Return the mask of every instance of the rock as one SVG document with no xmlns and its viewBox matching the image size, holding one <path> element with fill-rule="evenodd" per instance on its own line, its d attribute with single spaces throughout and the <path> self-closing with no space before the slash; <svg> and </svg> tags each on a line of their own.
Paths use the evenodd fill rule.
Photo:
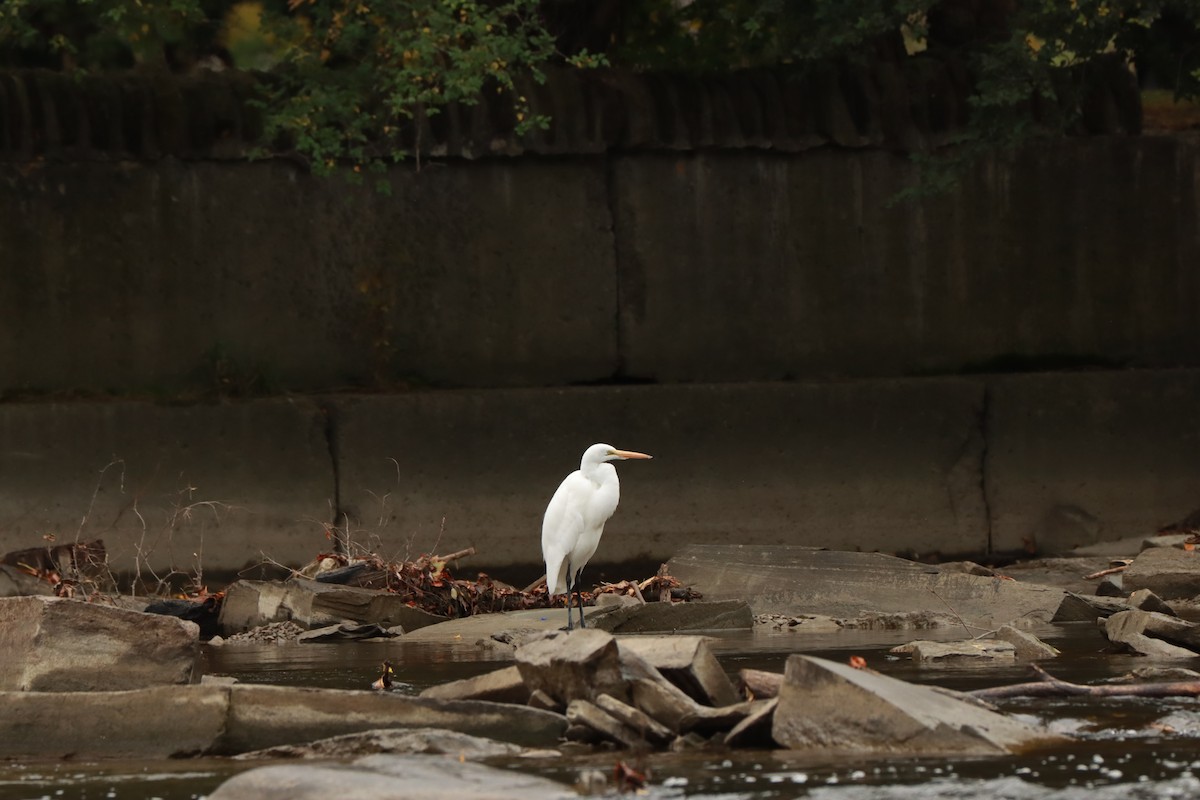
<svg viewBox="0 0 1200 800">
<path fill-rule="evenodd" d="M 949 571 L 878 553 L 829 551 L 787 546 L 689 545 L 667 563 L 671 575 L 702 593 L 707 600 L 744 599 L 757 611 L 784 614 L 818 614 L 840 619 L 858 618 L 863 612 L 905 613 L 928 612 L 943 614 L 952 608 L 959 617 L 949 616 L 955 625 L 960 617 L 969 625 L 987 630 L 1020 617 L 1035 616 L 1047 622 L 1062 602 L 1063 590 L 989 577 Z"/>
<path fill-rule="evenodd" d="M 1140 667 L 1134 669 L 1122 676 L 1110 679 L 1105 682 L 1124 684 L 1144 682 L 1175 682 L 1192 681 L 1200 679 L 1200 672 L 1182 667 Z"/>
<path fill-rule="evenodd" d="M 628 748 L 634 748 L 643 744 L 642 736 L 628 727 L 622 722 L 591 702 L 581 699 L 574 699 L 568 705 L 566 716 L 569 723 L 589 728 L 606 738 Z"/>
<path fill-rule="evenodd" d="M 5 564 L 0 564 L 0 598 L 9 597 L 34 595 L 53 596 L 54 592 L 50 584 L 13 566 Z"/>
<path fill-rule="evenodd" d="M 1129 595 L 1128 602 L 1131 607 L 1148 612 L 1165 614 L 1169 616 L 1178 616 L 1173 609 L 1149 589 L 1139 589 Z"/>
<path fill-rule="evenodd" d="M 420 693 L 421 697 L 449 700 L 483 700 L 495 702 L 526 704 L 531 700 L 531 692 L 525 685 L 518 667 L 512 666 L 469 678 L 430 687 Z"/>
<path fill-rule="evenodd" d="M 1010 661 L 1015 659 L 1015 648 L 1010 642 L 993 639 L 975 639 L 955 642 L 937 642 L 925 640 L 919 640 L 891 649 L 892 653 L 910 653 L 914 663 L 935 663 L 992 660 L 1005 660 Z"/>
<path fill-rule="evenodd" d="M 208 796 L 209 800 L 328 800 L 333 797 L 349 800 L 396 800 L 400 798 L 420 798 L 424 800 L 495 800 L 518 797 L 524 800 L 571 800 L 578 797 L 569 787 L 544 778 L 449 757 L 374 755 L 359 759 L 347 765 L 323 765 L 295 764 L 266 766 L 244 772 L 229 779 Z"/>
<path fill-rule="evenodd" d="M 1188 533 L 1161 533 L 1153 536 L 1144 538 L 1141 546 L 1141 550 L 1145 550 L 1153 548 L 1182 548 L 1192 534 Z"/>
<path fill-rule="evenodd" d="M 712 706 L 722 706 L 736 703 L 739 699 L 731 682 L 709 647 L 705 638 L 697 636 L 673 636 L 669 637 L 633 637 L 620 640 L 619 649 L 622 654 L 634 653 L 656 668 L 663 676 L 698 702 Z"/>
<path fill-rule="evenodd" d="M 1052 618 L 1053 623 L 1075 622 L 1086 621 L 1091 622 L 1131 608 L 1124 599 L 1107 598 L 1068 592 Z"/>
<path fill-rule="evenodd" d="M 531 707 L 560 713 L 564 711 L 564 706 L 552 698 L 544 691 L 539 689 L 531 693 L 527 704 Z"/>
<path fill-rule="evenodd" d="M 297 745 L 287 745 L 241 754 L 236 759 L 297 758 L 305 759 L 346 758 L 380 753 L 401 754 L 443 754 L 473 760 L 488 758 L 520 755 L 524 749 L 514 744 L 433 727 L 403 730 L 371 730 L 338 736 Z"/>
<path fill-rule="evenodd" d="M 230 709 L 225 735 L 220 744 L 220 751 L 229 754 L 312 741 L 338 735 L 377 729 L 436 727 L 528 746 L 553 746 L 567 725 L 562 715 L 524 706 L 478 701 L 451 701 L 412 697 L 391 693 L 239 684 L 230 688 Z"/>
<path fill-rule="evenodd" d="M 1112 567 L 1111 558 L 1103 556 L 1092 556 L 1073 555 L 1064 557 L 1043 557 L 1015 563 L 1005 566 L 1003 570 L 1004 574 L 1020 582 L 1045 586 L 1050 586 L 1077 593 L 1089 594 L 1093 592 L 1095 587 L 1095 579 L 1087 580 L 1085 576 Z M 1130 554 L 1137 552 L 1137 543 L 1132 543 L 1129 550 L 1124 552 Z"/>
<path fill-rule="evenodd" d="M 1124 572 L 1124 586 L 1131 593 L 1140 589 L 1149 589 L 1165 601 L 1180 598 L 1190 598 L 1200 595 L 1200 553 L 1168 547 L 1156 547 L 1142 551 Z"/>
<path fill-rule="evenodd" d="M 1014 646 L 1016 658 L 1022 660 L 1037 660 L 1057 657 L 1061 652 L 1029 633 L 1008 625 L 999 627 L 995 634 L 995 638 L 1008 642 Z"/>
<path fill-rule="evenodd" d="M 753 627 L 753 614 L 749 605 L 743 598 L 714 602 L 692 602 L 670 603 L 655 602 L 633 607 L 627 619 L 605 627 L 613 633 L 671 632 L 749 629 Z"/>
<path fill-rule="evenodd" d="M 775 745 L 772 735 L 772 728 L 774 713 L 778 704 L 778 698 L 773 698 L 760 705 L 758 709 L 736 724 L 727 734 L 725 740 L 726 744 L 733 747 L 770 747 Z"/>
<path fill-rule="evenodd" d="M 668 682 L 646 678 L 636 678 L 630 682 L 630 694 L 634 705 L 649 716 L 675 733 L 682 733 L 687 731 L 685 722 L 694 718 L 695 712 L 702 707 L 679 689 Z"/>
<path fill-rule="evenodd" d="M 0 598 L 0 690 L 41 691 L 112 691 L 191 682 L 199 647 L 199 629 L 194 623 L 171 617 L 141 613 L 80 601 L 38 596 Z"/>
<path fill-rule="evenodd" d="M 1170 636 L 1192 638 L 1196 636 L 1196 626 L 1173 617 L 1137 610 L 1129 610 L 1113 615 L 1103 621 L 1103 631 L 1110 642 L 1120 645 L 1137 654 L 1163 658 L 1195 658 L 1200 652 L 1163 641 L 1165 632 Z M 1148 635 L 1153 627 L 1153 635 Z"/>
<path fill-rule="evenodd" d="M 809 656 L 793 655 L 788 660 L 773 719 L 772 738 L 785 748 L 856 753 L 933 754 L 997 754 L 1023 751 L 1037 746 L 1063 744 L 1067 740 L 1042 729 L 937 692 L 929 687 L 914 685 L 872 672 Z"/>
<path fill-rule="evenodd" d="M 574 699 L 591 700 L 599 694 L 610 694 L 620 699 L 628 696 L 623 680 L 620 653 L 616 641 L 610 633 L 593 629 L 579 629 L 569 632 L 554 632 L 524 644 L 516 650 L 517 667 L 526 686 L 531 692 L 541 690 L 566 707 Z"/>
<path fill-rule="evenodd" d="M 746 694 L 753 699 L 764 699 L 777 696 L 779 688 L 783 680 L 783 674 L 769 672 L 753 669 L 741 669 L 739 673 L 739 681 Z"/>
<path fill-rule="evenodd" d="M 1112 574 L 1104 576 L 1096 587 L 1094 594 L 1098 596 L 1109 597 L 1124 597 L 1126 593 L 1123 588 L 1122 574 Z"/>
<path fill-rule="evenodd" d="M 773 630 L 790 632 L 823 634 L 839 632 L 844 626 L 841 621 L 829 617 L 818 615 L 810 615 L 756 614 L 754 620 L 756 625 L 768 626 Z"/>
<path fill-rule="evenodd" d="M 218 619 L 218 627 L 222 635 L 228 636 L 268 624 L 290 621 L 290 611 L 284 604 L 286 590 L 283 584 L 276 582 L 238 580 L 227 588 Z"/>
<path fill-rule="evenodd" d="M 347 621 L 362 623 L 372 623 L 386 628 L 400 626 L 407 632 L 444 621 L 445 618 L 408 605 L 402 595 L 386 591 L 333 584 L 301 578 L 293 578 L 285 584 L 287 590 L 284 602 L 289 609 L 291 619 L 309 628 L 320 627 Z"/>
<path fill-rule="evenodd" d="M 596 699 L 596 705 L 648 742 L 655 744 L 667 744 L 673 737 L 672 731 L 659 723 L 640 710 L 606 694 L 601 694 Z"/>
<path fill-rule="evenodd" d="M 400 635 L 402 631 L 396 632 L 392 629 L 385 628 L 375 623 L 360 623 L 347 622 L 339 624 L 332 625 L 304 632 L 298 635 L 296 640 L 301 643 L 329 643 L 347 641 L 356 641 L 370 639 L 390 638 Z"/>
<path fill-rule="evenodd" d="M 108 758 L 160 759 L 194 756 L 210 752 L 222 736 L 229 707 L 229 686 L 190 685 L 186 686 L 161 686 L 128 691 L 46 692 L 0 691 L 0 758 L 36 758 L 42 760 Z"/>
</svg>

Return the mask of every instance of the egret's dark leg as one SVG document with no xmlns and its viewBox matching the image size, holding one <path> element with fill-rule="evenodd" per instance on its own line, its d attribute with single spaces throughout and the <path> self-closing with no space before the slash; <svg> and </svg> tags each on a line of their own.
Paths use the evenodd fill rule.
<svg viewBox="0 0 1200 800">
<path fill-rule="evenodd" d="M 566 572 L 567 590 L 567 597 L 566 606 L 568 614 L 568 620 L 566 628 L 567 631 L 572 630 L 572 608 L 571 597 L 573 586 L 571 581 L 572 573 L 569 559 Z"/>
<path fill-rule="evenodd" d="M 578 605 L 580 625 L 581 629 L 585 627 L 584 614 L 581 594 L 579 590 L 579 583 L 581 576 L 582 568 L 575 574 L 575 580 L 576 594 Z"/>
</svg>

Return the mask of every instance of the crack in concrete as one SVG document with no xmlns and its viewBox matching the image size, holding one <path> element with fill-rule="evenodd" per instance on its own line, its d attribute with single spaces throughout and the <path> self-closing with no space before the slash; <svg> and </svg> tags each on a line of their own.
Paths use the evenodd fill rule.
<svg viewBox="0 0 1200 800">
<path fill-rule="evenodd" d="M 323 431 L 330 460 L 333 482 L 331 527 L 335 533 L 334 538 L 335 551 L 346 555 L 349 551 L 347 515 L 342 506 L 341 494 L 339 410 L 335 403 L 325 402 L 319 405 L 324 424 Z"/>
<path fill-rule="evenodd" d="M 990 555 L 995 552 L 993 540 L 992 513 L 988 490 L 989 428 L 991 393 L 989 382 L 984 381 L 980 408 L 977 420 L 977 426 L 981 442 L 979 458 L 979 489 L 983 506 L 987 551 Z"/>
</svg>

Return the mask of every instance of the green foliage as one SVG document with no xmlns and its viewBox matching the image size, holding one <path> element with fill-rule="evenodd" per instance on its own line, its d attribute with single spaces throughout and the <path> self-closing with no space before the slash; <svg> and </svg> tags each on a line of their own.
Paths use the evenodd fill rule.
<svg viewBox="0 0 1200 800">
<path fill-rule="evenodd" d="M 389 0 L 330 3 L 317 0 L 293 0 L 285 13 L 263 13 L 262 25 L 279 42 L 271 79 L 266 82 L 267 136 L 272 143 L 288 142 L 319 174 L 336 168 L 342 159 L 350 159 L 352 175 L 360 176 L 364 170 L 382 171 L 388 162 L 404 157 L 405 131 L 420 129 L 410 124 L 435 115 L 448 103 L 475 104 L 486 92 L 502 94 L 512 106 L 518 134 L 549 121 L 531 112 L 527 98 L 516 89 L 518 74 L 539 82 L 543 80 L 542 66 L 554 54 L 552 37 L 536 22 L 536 0 L 508 0 L 498 3 L 479 3 L 472 0 L 411 1 Z"/>
</svg>

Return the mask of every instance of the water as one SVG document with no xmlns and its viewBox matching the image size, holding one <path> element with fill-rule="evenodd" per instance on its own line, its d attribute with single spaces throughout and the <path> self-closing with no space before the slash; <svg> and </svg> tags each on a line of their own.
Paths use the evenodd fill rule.
<svg viewBox="0 0 1200 800">
<path fill-rule="evenodd" d="M 986 796 L 995 800 L 1038 800 L 1047 796 L 1093 800 L 1198 796 L 1200 792 L 1200 709 L 1197 699 L 1066 698 L 1005 701 L 1003 709 L 1079 739 L 1067 747 L 1030 755 L 977 759 L 929 759 L 814 756 L 792 751 L 742 751 L 641 754 L 610 752 L 570 755 L 551 760 L 498 762 L 498 766 L 542 774 L 571 784 L 587 770 L 610 774 L 619 758 L 650 772 L 649 796 L 665 798 L 812 798 L 858 800 Z M 399 691 L 415 694 L 425 687 L 503 667 L 512 661 L 507 651 L 481 648 L 472 643 L 408 643 L 398 642 L 301 645 L 232 645 L 204 650 L 201 666 L 206 673 L 232 676 L 246 682 L 367 690 L 385 658 L 393 663 Z M 851 655 L 864 656 L 872 668 L 901 679 L 965 690 L 1032 680 L 1027 665 L 918 667 L 887 652 L 892 646 L 917 638 L 961 639 L 961 630 L 931 631 L 844 631 L 829 635 L 737 633 L 718 636 L 713 645 L 728 672 L 751 668 L 780 671 L 790 653 L 801 652 L 843 661 Z M 233 774 L 257 765 L 250 762 L 208 758 L 149 762 L 61 762 L 0 765 L 0 800 L 15 798 L 201 798 Z M 1059 678 L 1086 683 L 1124 674 L 1147 660 L 1103 653 L 1103 640 L 1091 624 L 1040 628 L 1035 633 L 1064 652 L 1062 658 L 1043 664 Z"/>
</svg>

